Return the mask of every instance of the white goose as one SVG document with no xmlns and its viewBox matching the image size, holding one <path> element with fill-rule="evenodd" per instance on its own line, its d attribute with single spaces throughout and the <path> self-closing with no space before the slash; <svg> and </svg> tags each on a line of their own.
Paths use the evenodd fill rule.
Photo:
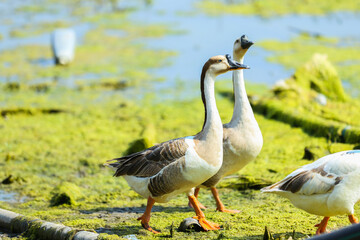
<svg viewBox="0 0 360 240">
<path fill-rule="evenodd" d="M 223 148 L 224 154 L 223 159 L 223 163 L 220 169 L 216 174 L 199 186 L 210 188 L 217 205 L 217 211 L 235 213 L 240 211 L 226 209 L 224 205 L 221 201 L 217 190 L 215 186 L 224 176 L 237 172 L 256 157 L 260 152 L 263 144 L 263 140 L 261 132 L 257 122 L 255 118 L 246 93 L 243 74 L 243 70 L 234 71 L 232 77 L 233 81 L 234 97 L 235 101 L 233 115 L 231 121 L 223 126 Z M 253 43 L 254 42 L 249 41 L 245 35 L 235 41 L 233 51 L 234 60 L 243 63 L 244 55 Z M 194 194 L 197 198 L 200 189 L 201 188 L 197 187 Z M 200 208 L 205 208 L 202 204 Z"/>
<path fill-rule="evenodd" d="M 260 190 L 266 193 L 274 193 L 287 198 L 297 207 L 306 211 L 312 214 L 324 216 L 323 220 L 315 226 L 318 227 L 316 234 L 325 233 L 329 218 L 336 215 L 347 214 L 351 223 L 358 223 L 358 219 L 354 215 L 354 206 L 360 199 L 360 150 L 350 150 L 336 153 L 323 157 L 312 163 L 304 166 L 298 169 L 279 182 Z"/>
<path fill-rule="evenodd" d="M 222 143 L 223 130 L 221 120 L 216 105 L 214 89 L 214 83 L 216 76 L 231 70 L 244 69 L 249 67 L 245 65 L 232 61 L 229 55 L 225 56 L 216 56 L 209 59 L 205 64 L 202 70 L 201 79 L 201 88 L 202 98 L 205 109 L 205 118 L 202 130 L 194 136 L 180 138 L 161 143 L 145 150 L 123 157 L 111 160 L 106 165 L 116 170 L 114 176 L 123 176 L 131 187 L 139 194 L 148 200 L 146 209 L 143 215 L 139 219 L 143 227 L 151 232 L 158 233 L 149 226 L 151 208 L 155 202 L 166 202 L 176 195 L 180 193 L 186 192 L 190 201 L 194 207 L 196 214 L 196 218 L 205 230 L 214 230 L 219 229 L 219 225 L 206 220 L 205 216 L 199 207 L 197 200 L 193 195 L 193 188 L 213 176 L 221 167 L 223 154 Z"/>
</svg>

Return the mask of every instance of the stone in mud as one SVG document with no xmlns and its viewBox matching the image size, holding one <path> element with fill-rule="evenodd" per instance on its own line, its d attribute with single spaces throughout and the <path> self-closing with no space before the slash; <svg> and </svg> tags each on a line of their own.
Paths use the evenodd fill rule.
<svg viewBox="0 0 360 240">
<path fill-rule="evenodd" d="M 182 232 L 195 231 L 197 232 L 204 231 L 204 230 L 196 219 L 189 217 L 191 218 L 187 218 L 182 221 L 178 229 L 178 230 Z"/>
</svg>

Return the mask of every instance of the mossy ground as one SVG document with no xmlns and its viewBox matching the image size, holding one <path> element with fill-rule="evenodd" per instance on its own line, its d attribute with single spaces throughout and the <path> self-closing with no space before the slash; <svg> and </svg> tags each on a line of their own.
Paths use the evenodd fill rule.
<svg viewBox="0 0 360 240">
<path fill-rule="evenodd" d="M 195 99 L 191 101 L 153 104 L 145 100 L 136 103 L 123 99 L 119 93 L 111 96 L 102 96 L 102 91 L 87 91 L 67 90 L 67 97 L 60 100 L 56 95 L 56 91 L 40 95 L 31 91 L 23 91 L 12 93 L 12 103 L 20 107 L 32 105 L 39 109 L 49 106 L 67 111 L 53 114 L 39 112 L 32 115 L 21 113 L 7 116 L 0 121 L 1 141 L 0 162 L 1 166 L 0 179 L 4 179 L 10 174 L 22 180 L 1 187 L 7 191 L 13 191 L 28 197 L 25 203 L 11 204 L 1 202 L 0 207 L 12 210 L 48 221 L 60 222 L 75 227 L 89 230 L 96 229 L 121 236 L 135 233 L 138 238 L 154 238 L 151 234 L 144 232 L 136 219 L 144 210 L 146 201 L 130 189 L 123 178 L 112 178 L 112 171 L 101 166 L 106 160 L 123 155 L 132 142 L 140 137 L 149 122 L 155 124 L 157 142 L 181 136 L 192 135 L 201 129 L 203 117 L 201 99 Z M 210 220 L 224 225 L 224 230 L 205 233 L 182 233 L 175 230 L 174 238 L 210 238 L 261 239 L 265 226 L 269 227 L 273 233 L 291 235 L 294 229 L 298 239 L 314 233 L 313 225 L 319 221 L 320 217 L 313 216 L 295 208 L 286 200 L 276 196 L 262 194 L 257 190 L 248 190 L 240 191 L 228 188 L 220 188 L 221 196 L 224 202 L 229 208 L 242 210 L 241 214 L 216 213 L 213 200 L 208 190 L 201 190 L 200 199 L 202 203 L 210 207 L 204 212 Z M 304 147 L 314 148 L 318 158 L 328 153 L 348 149 L 353 149 L 356 145 L 331 143 L 328 139 L 311 137 L 299 128 L 293 128 L 286 124 L 256 115 L 264 137 L 264 146 L 260 156 L 239 173 L 252 177 L 262 178 L 272 182 L 279 180 L 298 167 L 310 162 L 301 159 L 304 154 Z M 170 234 L 170 227 L 173 222 L 176 229 L 183 219 L 194 215 L 193 211 L 187 207 L 187 200 L 184 194 L 165 204 L 156 204 L 153 210 L 151 223 L 155 229 L 159 229 L 164 233 L 155 237 L 164 237 Z M 54 190 L 63 182 L 75 184 L 81 191 L 83 196 L 76 198 L 76 204 L 50 207 Z M 224 123 L 230 119 L 232 110 L 232 102 L 218 94 L 218 104 Z M 331 219 L 330 229 L 348 225 L 345 215 Z M 230 183 L 234 179 L 224 180 Z"/>
</svg>

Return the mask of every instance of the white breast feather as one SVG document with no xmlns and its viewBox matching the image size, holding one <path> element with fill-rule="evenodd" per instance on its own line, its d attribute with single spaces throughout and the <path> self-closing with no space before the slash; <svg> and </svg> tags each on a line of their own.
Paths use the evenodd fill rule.
<svg viewBox="0 0 360 240">
<path fill-rule="evenodd" d="M 185 179 L 194 183 L 199 184 L 205 181 L 211 177 L 218 171 L 221 166 L 221 164 L 218 165 L 220 166 L 214 166 L 210 164 L 200 157 L 194 149 L 195 145 L 193 138 L 195 137 L 190 136 L 192 137 L 187 137 L 186 136 L 185 141 L 189 147 L 188 148 L 185 154 L 185 166 L 184 170 L 183 175 Z M 218 157 L 222 162 L 222 152 L 220 152 Z"/>
</svg>

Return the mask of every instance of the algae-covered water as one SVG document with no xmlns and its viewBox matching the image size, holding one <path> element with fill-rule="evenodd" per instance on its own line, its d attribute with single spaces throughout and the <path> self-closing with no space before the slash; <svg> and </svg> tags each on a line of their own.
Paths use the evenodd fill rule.
<svg viewBox="0 0 360 240">
<path fill-rule="evenodd" d="M 311 150 L 316 158 L 338 151 L 359 148 L 357 130 L 359 113 L 354 110 L 359 104 L 358 70 L 359 32 L 354 30 L 360 21 L 358 9 L 352 3 L 335 5 L 331 0 L 318 5 L 309 0 L 305 7 L 302 1 L 284 2 L 285 10 L 270 0 L 249 2 L 245 1 L 180 1 L 172 2 L 163 0 L 145 1 L 64 1 L 42 0 L 22 2 L 9 0 L 0 3 L 0 181 L 0 207 L 32 217 L 64 224 L 72 227 L 101 233 L 103 238 L 113 239 L 134 235 L 140 239 L 172 237 L 178 239 L 262 239 L 266 225 L 276 237 L 307 238 L 315 233 L 314 225 L 322 219 L 293 207 L 285 198 L 261 194 L 257 188 L 279 180 L 309 160 L 303 159 L 305 148 Z M 124 179 L 112 177 L 112 171 L 102 166 L 106 160 L 121 156 L 130 151 L 177 137 L 192 135 L 201 130 L 203 118 L 203 108 L 199 93 L 199 77 L 202 64 L 212 55 L 231 53 L 234 40 L 245 33 L 257 43 L 248 51 L 245 61 L 252 68 L 245 72 L 248 93 L 256 111 L 255 115 L 264 136 L 264 146 L 258 158 L 243 170 L 218 184 L 221 197 L 228 208 L 242 210 L 238 215 L 217 212 L 209 191 L 202 189 L 199 199 L 209 208 L 204 211 L 209 220 L 222 224 L 222 231 L 182 233 L 176 230 L 183 219 L 195 215 L 187 206 L 187 198 L 181 195 L 168 203 L 154 205 L 150 225 L 163 232 L 155 236 L 143 230 L 136 219 L 145 209 L 146 201 L 129 188 Z M 339 100 L 335 92 L 321 85 L 324 94 L 328 94 L 328 106 L 315 105 L 313 98 L 318 92 L 293 81 L 292 74 L 305 81 L 323 70 L 301 71 L 317 52 L 327 56 L 332 81 L 344 85 L 344 97 Z M 49 43 L 51 30 L 61 27 L 75 28 L 77 43 L 74 62 L 67 66 L 55 66 Z M 230 121 L 233 106 L 230 74 L 225 74 L 217 84 L 217 103 L 223 122 Z M 278 79 L 286 79 L 291 89 L 301 89 L 304 93 L 302 99 L 283 88 L 281 92 L 269 89 Z M 346 126 L 351 126 L 352 136 L 329 135 L 328 124 L 337 126 L 341 130 Z M 346 216 L 330 218 L 329 230 L 349 225 Z M 13 238 L 36 239 L 36 235 L 24 235 Z M 294 116 L 288 108 L 304 114 Z M 359 206 L 354 214 L 359 215 Z"/>
</svg>

